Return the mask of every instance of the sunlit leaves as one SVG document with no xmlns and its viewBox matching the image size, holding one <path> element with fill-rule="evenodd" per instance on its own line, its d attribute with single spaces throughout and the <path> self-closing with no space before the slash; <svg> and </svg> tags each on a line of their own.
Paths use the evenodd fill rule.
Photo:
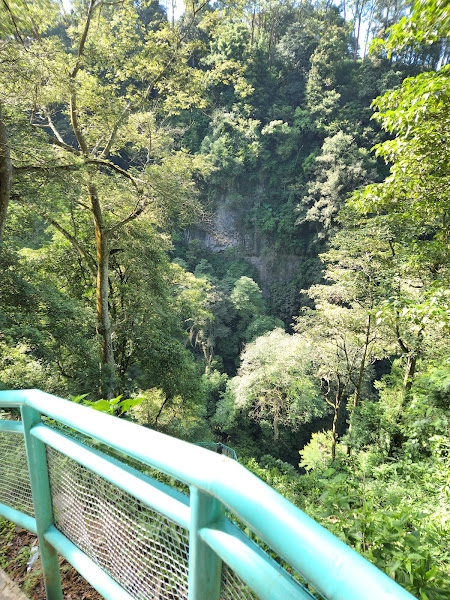
<svg viewBox="0 0 450 600">
<path fill-rule="evenodd" d="M 388 40 L 384 43 L 389 55 L 393 52 L 401 50 L 408 46 L 413 46 L 417 47 L 424 44 L 431 44 L 441 38 L 448 37 L 450 30 L 450 9 L 447 0 L 415 0 L 411 15 L 407 17 L 403 17 L 399 23 L 391 27 L 388 31 L 389 35 Z"/>
<path fill-rule="evenodd" d="M 310 361 L 310 343 L 299 336 L 292 336 L 279 329 L 275 329 L 258 338 L 247 346 L 242 356 L 242 364 L 237 376 L 233 381 L 236 406 L 246 410 L 251 418 L 257 421 L 267 419 L 273 423 L 274 440 L 278 440 L 278 429 L 281 424 L 295 431 L 302 424 L 324 414 L 325 405 L 318 395 L 317 382 L 313 376 Z"/>
<path fill-rule="evenodd" d="M 30 35 L 37 37 L 51 24 L 55 24 L 55 20 L 59 15 L 60 9 L 59 5 L 51 0 L 41 0 L 37 2 L 33 0 L 8 0 L 0 4 L 0 38 L 7 39 L 17 39 L 24 45 L 26 38 Z"/>
</svg>

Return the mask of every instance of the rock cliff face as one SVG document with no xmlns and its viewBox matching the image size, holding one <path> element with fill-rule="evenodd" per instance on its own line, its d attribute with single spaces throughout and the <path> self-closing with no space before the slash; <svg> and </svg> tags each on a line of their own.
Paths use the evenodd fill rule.
<svg viewBox="0 0 450 600">
<path fill-rule="evenodd" d="M 221 252 L 228 248 L 239 248 L 244 254 L 249 245 L 249 235 L 239 232 L 236 226 L 237 213 L 225 207 L 220 207 L 214 215 L 211 223 L 206 227 L 191 228 L 189 232 L 190 237 L 199 239 L 204 242 L 207 248 L 214 252 Z"/>
<path fill-rule="evenodd" d="M 217 209 L 210 223 L 206 226 L 191 227 L 187 233 L 188 238 L 200 239 L 212 252 L 221 252 L 229 248 L 239 249 L 244 259 L 256 267 L 259 274 L 263 293 L 268 294 L 270 286 L 276 283 L 288 283 L 295 277 L 301 264 L 301 257 L 294 254 L 282 254 L 273 250 L 270 238 L 256 231 L 254 233 L 247 231 L 240 225 L 243 221 L 245 207 L 231 208 L 225 204 Z"/>
</svg>

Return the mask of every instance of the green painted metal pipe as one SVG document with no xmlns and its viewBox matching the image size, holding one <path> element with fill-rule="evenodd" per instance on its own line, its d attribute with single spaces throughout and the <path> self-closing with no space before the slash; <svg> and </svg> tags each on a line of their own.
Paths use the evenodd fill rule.
<svg viewBox="0 0 450 600">
<path fill-rule="evenodd" d="M 37 535 L 36 519 L 22 512 L 8 506 L 4 504 L 0 503 L 0 515 L 8 520 L 25 529 Z"/>
<path fill-rule="evenodd" d="M 39 424 L 30 431 L 32 436 L 68 456 L 91 471 L 108 480 L 119 488 L 135 497 L 147 506 L 166 516 L 186 529 L 189 528 L 190 513 L 188 497 L 174 489 L 143 474 L 123 463 L 92 448 L 86 446 L 43 424 Z"/>
<path fill-rule="evenodd" d="M 220 600 L 221 580 L 221 572 L 222 566 L 221 559 L 199 535 L 200 530 L 221 518 L 224 514 L 224 506 L 216 499 L 203 493 L 193 486 L 191 491 L 191 521 L 189 529 L 189 569 L 188 600 Z"/>
<path fill-rule="evenodd" d="M 54 547 L 61 555 L 65 557 L 80 574 L 104 597 L 113 600 L 136 600 L 132 596 L 103 570 L 97 565 L 81 550 L 52 525 L 44 535 L 46 541 Z"/>
<path fill-rule="evenodd" d="M 23 423 L 20 421 L 4 420 L 0 420 L 0 433 L 24 434 Z"/>
<path fill-rule="evenodd" d="M 44 533 L 53 523 L 53 512 L 48 474 L 45 444 L 29 435 L 31 428 L 40 422 L 41 415 L 36 409 L 23 405 L 21 409 L 28 465 L 35 517 L 46 593 L 48 600 L 63 600 L 59 567 L 58 556 L 54 547 L 45 540 Z"/>
<path fill-rule="evenodd" d="M 13 398 L 10 394 L 16 394 L 18 391 L 9 392 L 11 391 L 4 392 L 6 391 L 1 391 L 0 394 L 3 394 L 0 406 L 3 408 L 19 408 L 26 403 L 25 396 L 23 394 L 19 396 L 15 395 Z M 30 390 L 24 390 L 25 392 L 32 391 Z"/>
<path fill-rule="evenodd" d="M 298 582 L 294 579 L 241 531 L 237 526 L 230 522 L 226 517 L 211 526 L 200 530 L 199 535 L 234 571 L 238 572 L 247 585 L 252 589 L 260 600 L 313 600 L 313 596 Z"/>
<path fill-rule="evenodd" d="M 35 389 L 16 392 L 0 392 L 0 405 L 9 402 L 24 402 L 45 414 L 176 478 L 196 487 L 221 501 L 282 557 L 295 568 L 324 596 L 330 600 L 360 600 L 363 590 L 365 600 L 413 600 L 412 596 L 380 571 L 236 462 L 221 455 L 217 455 L 187 443 L 52 396 Z"/>
</svg>

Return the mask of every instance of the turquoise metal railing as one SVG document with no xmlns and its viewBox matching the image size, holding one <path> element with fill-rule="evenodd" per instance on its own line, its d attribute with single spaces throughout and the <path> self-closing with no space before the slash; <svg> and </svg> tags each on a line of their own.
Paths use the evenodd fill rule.
<svg viewBox="0 0 450 600">
<path fill-rule="evenodd" d="M 319 598 L 330 600 L 412 600 L 410 594 L 235 461 L 187 443 L 36 390 L 0 392 L 0 409 L 20 408 L 21 421 L 0 419 L 0 514 L 38 535 L 48 600 L 62 600 L 57 554 L 61 554 L 107 599 L 213 600 L 303 600 L 312 598 L 311 586 Z M 258 542 L 252 541 L 247 534 L 248 529 Z M 189 493 L 178 490 L 184 486 Z"/>
</svg>

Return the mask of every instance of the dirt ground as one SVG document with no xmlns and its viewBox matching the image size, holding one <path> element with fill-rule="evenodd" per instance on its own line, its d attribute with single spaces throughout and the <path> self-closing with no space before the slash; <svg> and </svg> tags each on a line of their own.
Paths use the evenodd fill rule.
<svg viewBox="0 0 450 600">
<path fill-rule="evenodd" d="M 1 559 L 2 567 L 31 600 L 46 600 L 40 558 L 36 561 L 31 570 L 27 574 L 27 564 L 30 554 L 30 550 L 36 543 L 36 536 L 19 527 L 15 528 L 9 532 L 8 539 L 0 539 L 0 546 L 3 545 Z M 79 574 L 64 558 L 60 557 L 59 562 L 60 566 L 63 594 L 64 600 L 103 600 L 102 596 L 83 579 Z"/>
</svg>

